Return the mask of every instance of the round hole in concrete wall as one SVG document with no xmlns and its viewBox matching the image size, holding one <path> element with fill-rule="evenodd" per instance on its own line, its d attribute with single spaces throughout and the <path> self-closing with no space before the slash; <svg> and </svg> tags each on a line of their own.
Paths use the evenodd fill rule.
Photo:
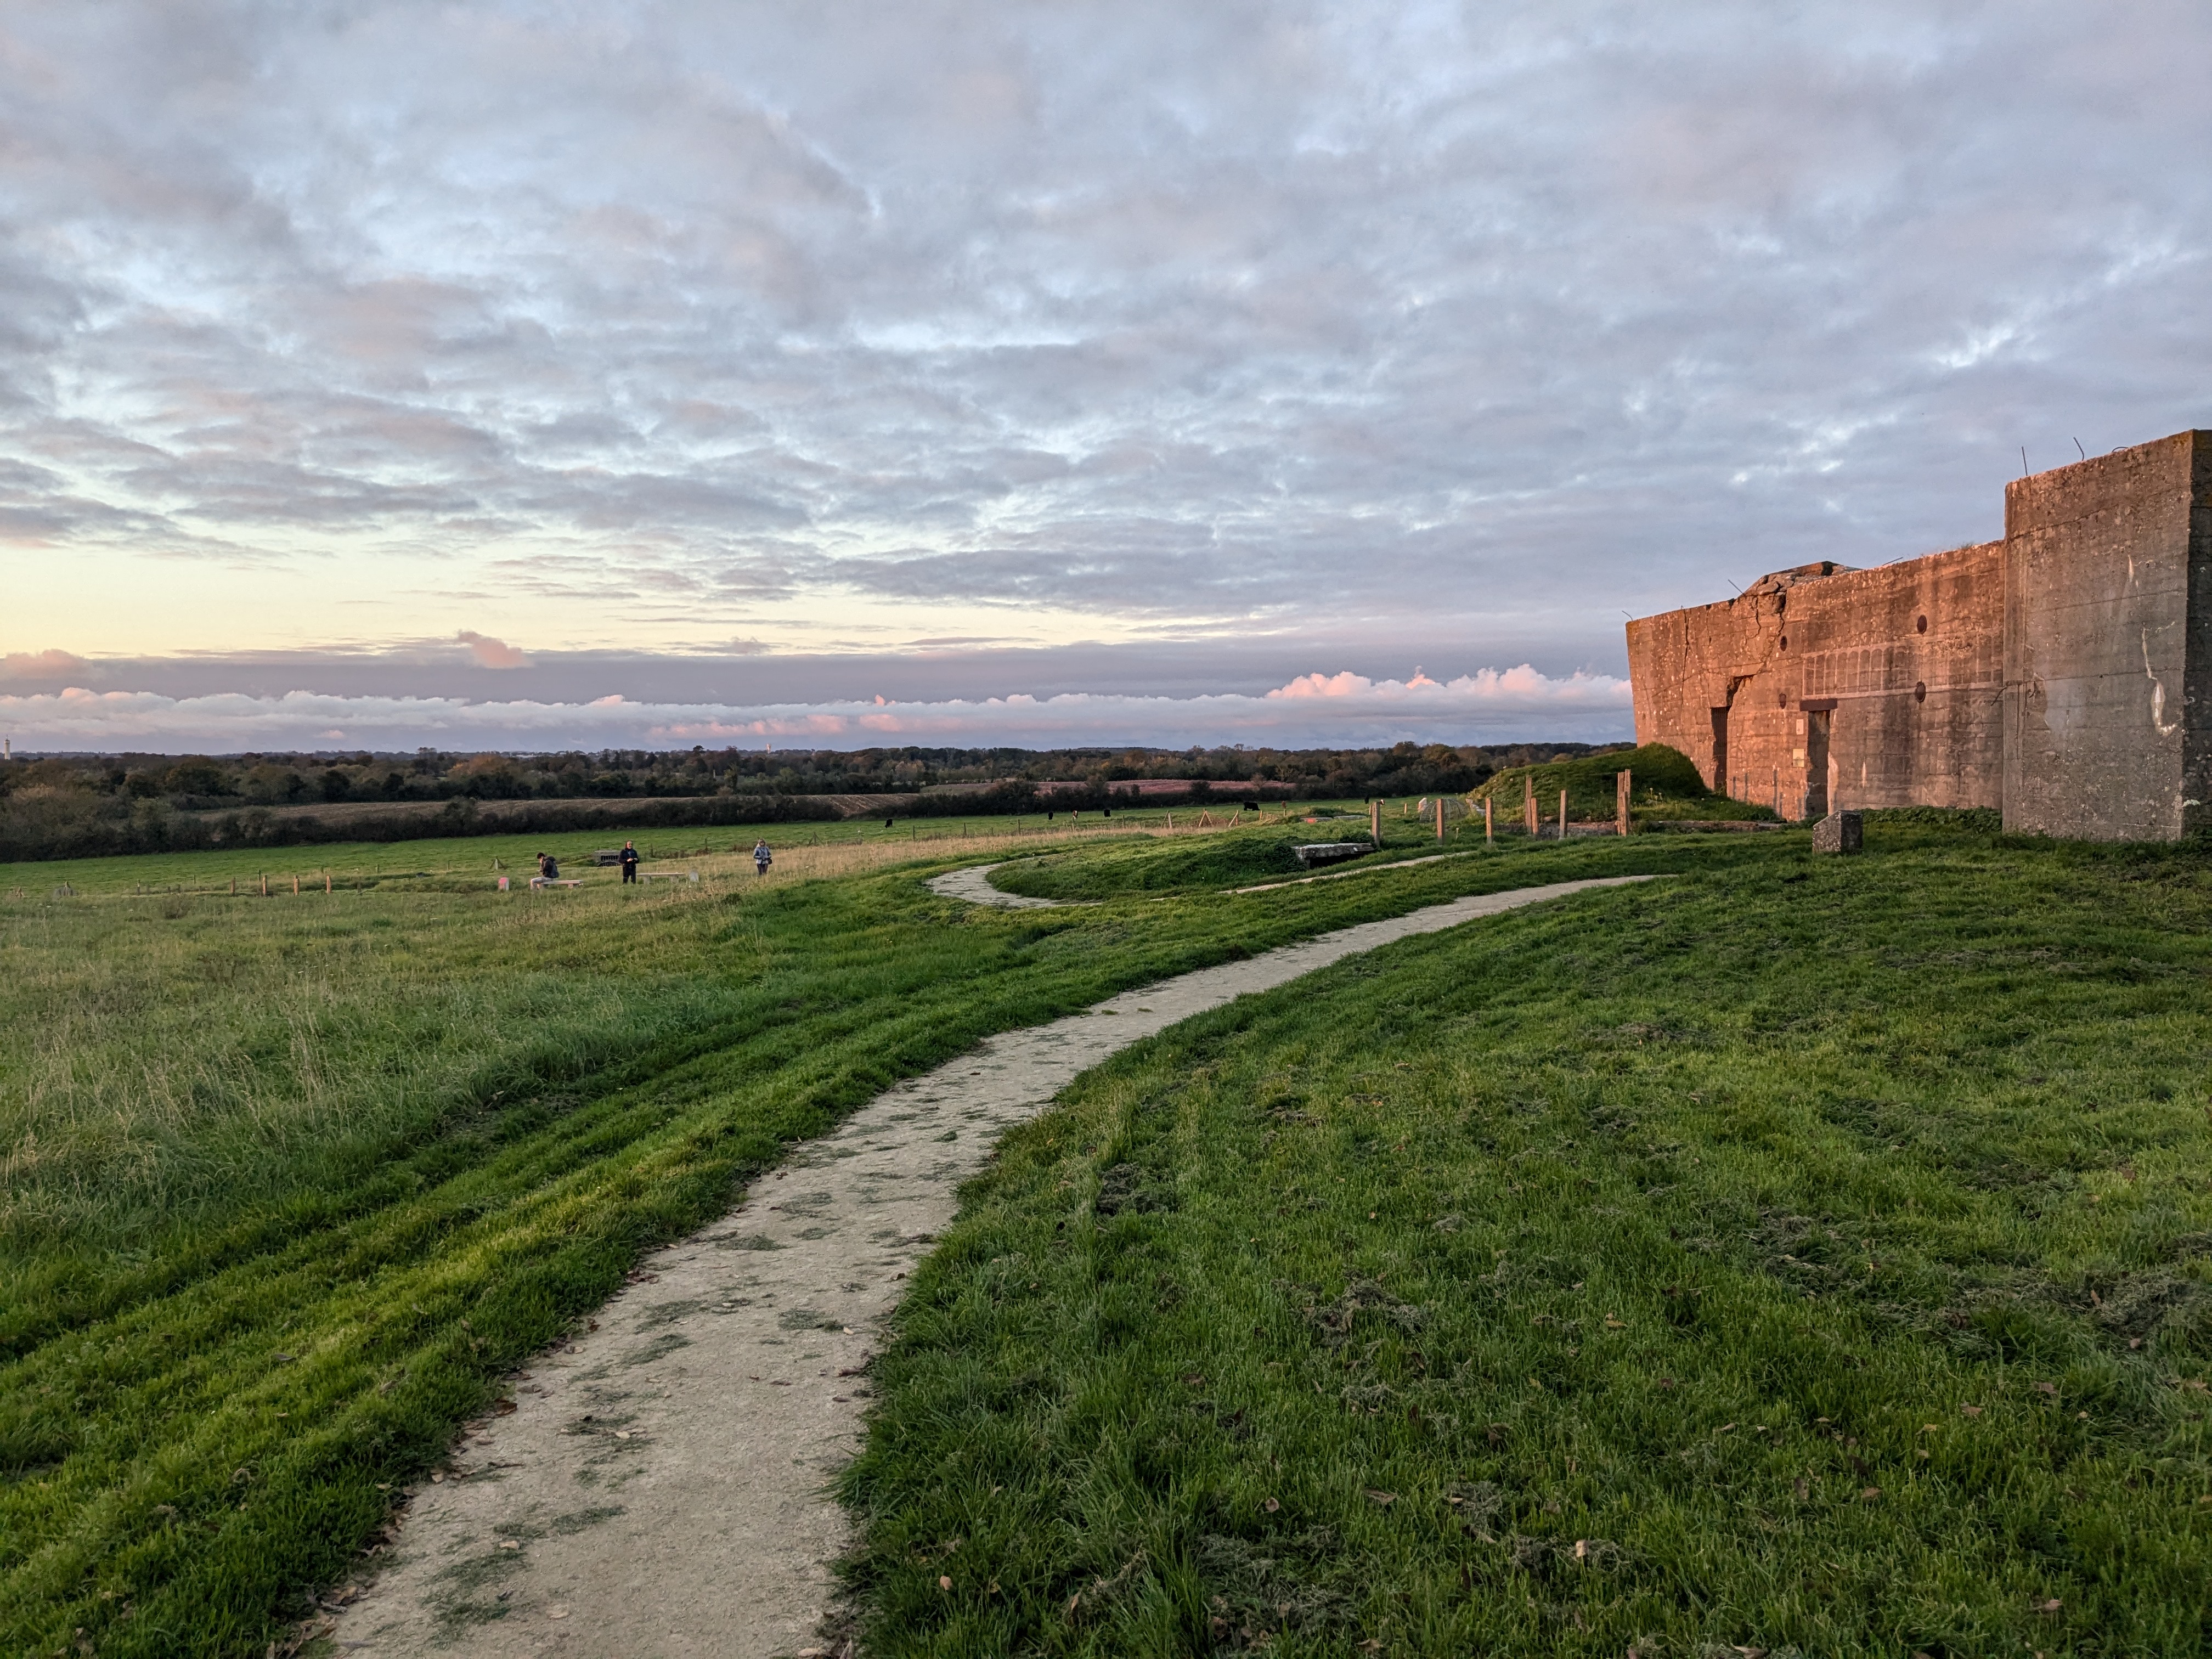
<svg viewBox="0 0 2212 1659">
<path fill-rule="evenodd" d="M 1783 653 L 1787 651 L 1789 643 L 1788 637 L 1784 635 L 1779 638 L 1779 648 Z"/>
<path fill-rule="evenodd" d="M 1928 630 L 1928 619 L 1925 615 L 1922 615 L 1917 617 L 1916 623 L 1916 632 L 1923 635 Z"/>
<path fill-rule="evenodd" d="M 1924 702 L 1927 696 L 1927 689 L 1924 682 L 1917 682 L 1914 690 L 1914 696 L 1917 702 Z"/>
<path fill-rule="evenodd" d="M 1777 695 L 1778 707 L 1787 708 L 1789 702 L 1789 694 L 1785 691 L 1778 691 Z"/>
</svg>

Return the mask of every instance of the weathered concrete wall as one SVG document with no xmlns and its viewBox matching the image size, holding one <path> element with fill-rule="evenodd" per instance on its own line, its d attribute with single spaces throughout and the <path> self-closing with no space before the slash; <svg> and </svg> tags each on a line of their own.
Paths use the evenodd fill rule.
<svg viewBox="0 0 2212 1659">
<path fill-rule="evenodd" d="M 2014 693 L 2008 704 L 2006 828 L 2025 832 L 2093 839 L 2167 840 L 2195 826 L 2212 791 L 2191 787 L 2191 727 L 2206 725 L 2203 713 L 2191 720 L 2191 664 L 2202 674 L 2208 663 L 2202 605 L 2193 596 L 2203 580 L 2208 433 L 2186 433 L 2014 483 L 2007 487 L 2006 677 Z"/>
<path fill-rule="evenodd" d="M 1927 804 L 1997 806 L 2002 798 L 2002 544 L 1992 543 L 1867 571 L 1815 565 L 1763 578 L 1736 599 L 1632 623 L 1628 633 L 1638 742 L 1664 741 L 1692 757 L 1711 786 L 1797 817 L 1843 808 Z M 1825 757 L 1820 739 L 1820 716 L 1827 726 Z"/>
<path fill-rule="evenodd" d="M 1666 742 L 1692 757 L 1712 786 L 1798 817 L 1846 808 L 1916 805 L 2002 807 L 2008 829 L 2100 839 L 2167 839 L 2212 827 L 2212 432 L 2185 433 L 2008 485 L 2005 539 L 1861 571 L 1824 563 L 1765 576 L 1735 599 L 1631 622 L 1628 637 L 1638 742 Z"/>
</svg>

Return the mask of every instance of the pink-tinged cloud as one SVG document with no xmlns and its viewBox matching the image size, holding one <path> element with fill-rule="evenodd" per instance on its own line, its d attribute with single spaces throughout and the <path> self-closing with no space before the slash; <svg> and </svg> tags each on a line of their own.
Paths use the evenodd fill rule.
<svg viewBox="0 0 2212 1659">
<path fill-rule="evenodd" d="M 456 636 L 458 641 L 468 646 L 472 658 L 478 666 L 496 670 L 515 669 L 530 665 L 530 659 L 524 652 L 497 639 L 472 630 L 462 630 Z"/>
<path fill-rule="evenodd" d="M 0 681 L 13 682 L 46 680 L 69 675 L 84 675 L 91 665 L 82 658 L 56 648 L 35 653 L 10 653 L 0 656 Z"/>
<path fill-rule="evenodd" d="M 1525 665 L 1437 681 L 1418 673 L 1409 681 L 1311 674 L 1267 692 L 1177 697 L 1089 693 L 906 702 L 881 699 L 751 706 L 641 702 L 614 694 L 587 702 L 480 702 L 449 697 L 345 696 L 297 691 L 276 698 L 225 693 L 176 699 L 143 691 L 0 696 L 0 717 L 19 750 L 217 751 L 328 747 L 330 732 L 344 732 L 346 746 L 401 750 L 422 744 L 479 750 L 538 750 L 576 746 L 691 747 L 784 740 L 832 748 L 888 744 L 1063 746 L 1243 743 L 1283 747 L 1372 745 L 1401 741 L 1609 740 L 1630 735 L 1630 689 L 1625 679 L 1583 673 L 1554 679 Z"/>
</svg>

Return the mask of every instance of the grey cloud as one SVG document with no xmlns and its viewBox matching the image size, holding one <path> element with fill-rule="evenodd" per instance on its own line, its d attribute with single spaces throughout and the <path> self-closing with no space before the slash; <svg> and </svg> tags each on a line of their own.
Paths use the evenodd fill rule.
<svg viewBox="0 0 2212 1659">
<path fill-rule="evenodd" d="M 2023 4 L 1032 5 L 269 8 L 147 4 L 15 8 L 0 95 L 14 113 L 0 165 L 0 451 L 12 534 L 189 554 L 364 527 L 456 553 L 532 535 L 580 548 L 575 602 L 684 598 L 732 628 L 759 599 L 859 592 L 1015 611 L 1046 603 L 1144 629 L 1294 630 L 1392 643 L 1427 629 L 1542 641 L 1547 670 L 1619 664 L 1619 614 L 1710 596 L 1755 571 L 1825 556 L 1863 564 L 1989 534 L 2021 443 L 2039 465 L 2205 421 L 2212 106 L 2201 91 L 2212 12 L 2177 0 Z"/>
</svg>

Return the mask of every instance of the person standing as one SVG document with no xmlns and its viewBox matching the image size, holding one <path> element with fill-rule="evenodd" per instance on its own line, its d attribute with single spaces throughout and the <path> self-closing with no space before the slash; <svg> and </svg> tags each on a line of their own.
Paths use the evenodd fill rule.
<svg viewBox="0 0 2212 1659">
<path fill-rule="evenodd" d="M 619 854 L 622 883 L 630 884 L 636 883 L 640 859 L 633 842 L 626 842 Z"/>
<path fill-rule="evenodd" d="M 764 838 L 757 842 L 753 854 L 757 876 L 763 877 L 767 874 L 772 862 L 772 853 Z"/>
</svg>

